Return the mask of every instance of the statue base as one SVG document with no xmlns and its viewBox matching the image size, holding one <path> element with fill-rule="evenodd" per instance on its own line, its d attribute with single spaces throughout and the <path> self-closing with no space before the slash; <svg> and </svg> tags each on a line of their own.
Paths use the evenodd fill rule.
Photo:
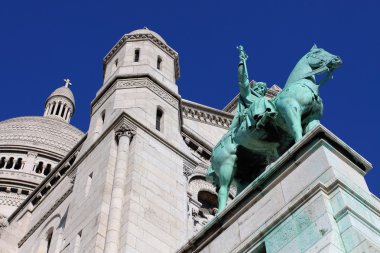
<svg viewBox="0 0 380 253">
<path fill-rule="evenodd" d="M 197 234 L 186 243 L 178 252 L 202 252 L 206 253 L 239 252 L 263 253 L 332 252 L 380 252 L 380 200 L 370 193 L 363 176 L 372 168 L 371 164 L 335 136 L 320 124 L 309 133 L 298 143 L 291 148 L 274 163 L 268 166 L 265 171 L 254 181 L 224 210 L 220 213 Z"/>
</svg>

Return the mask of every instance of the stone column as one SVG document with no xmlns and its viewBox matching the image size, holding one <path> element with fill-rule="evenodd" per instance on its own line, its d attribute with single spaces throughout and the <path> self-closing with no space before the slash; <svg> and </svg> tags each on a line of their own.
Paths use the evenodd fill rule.
<svg viewBox="0 0 380 253">
<path fill-rule="evenodd" d="M 35 160 L 38 154 L 34 152 L 28 152 L 24 167 L 23 168 L 24 171 L 27 172 L 32 172 L 33 168 L 35 164 Z"/>
<path fill-rule="evenodd" d="M 122 210 L 124 194 L 124 187 L 126 179 L 127 173 L 128 156 L 129 146 L 130 141 L 135 133 L 135 131 L 126 125 L 122 125 L 115 133 L 116 140 L 118 141 L 117 155 L 116 162 L 116 167 L 114 172 L 114 176 L 111 197 L 110 210 L 109 212 L 107 229 L 105 243 L 105 253 L 113 253 L 118 252 L 120 236 L 121 224 Z"/>
</svg>

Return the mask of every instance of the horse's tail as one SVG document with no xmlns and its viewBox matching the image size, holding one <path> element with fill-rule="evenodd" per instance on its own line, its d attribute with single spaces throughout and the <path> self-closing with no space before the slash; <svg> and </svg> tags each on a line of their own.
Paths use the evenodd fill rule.
<svg viewBox="0 0 380 253">
<path fill-rule="evenodd" d="M 212 166 L 213 165 L 210 165 L 207 170 L 207 173 L 206 180 L 214 185 L 218 188 L 219 182 L 219 178 Z"/>
</svg>

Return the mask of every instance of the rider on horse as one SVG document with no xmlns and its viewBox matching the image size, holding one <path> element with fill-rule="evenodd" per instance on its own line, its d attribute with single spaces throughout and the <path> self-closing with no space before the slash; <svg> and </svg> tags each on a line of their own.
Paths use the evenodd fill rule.
<svg viewBox="0 0 380 253">
<path fill-rule="evenodd" d="M 242 46 L 239 46 L 238 48 L 240 52 L 240 61 L 238 67 L 238 77 L 239 89 L 240 93 L 237 105 L 237 110 L 235 115 L 230 126 L 230 130 L 231 130 L 237 127 L 243 122 L 247 123 L 247 128 L 251 128 L 253 125 L 256 129 L 264 126 L 265 122 L 263 122 L 266 117 L 262 116 L 275 116 L 275 110 L 273 104 L 264 97 L 267 90 L 267 85 L 263 82 L 253 82 L 252 88 L 249 82 L 247 69 L 246 65 L 246 61 L 248 57 L 245 52 Z M 252 118 L 256 122 L 252 122 L 248 116 L 251 110 L 253 112 Z M 254 107 L 250 110 L 248 110 L 252 105 Z"/>
</svg>

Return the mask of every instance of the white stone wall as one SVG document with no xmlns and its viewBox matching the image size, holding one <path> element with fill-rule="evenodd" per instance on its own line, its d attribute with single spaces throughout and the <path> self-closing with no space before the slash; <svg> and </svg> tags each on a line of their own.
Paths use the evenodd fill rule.
<svg viewBox="0 0 380 253">
<path fill-rule="evenodd" d="M 190 119 L 184 118 L 183 121 L 184 125 L 190 129 L 194 134 L 204 140 L 212 146 L 212 147 L 216 145 L 217 143 L 227 131 L 227 129 L 220 127 L 219 127 L 198 121 L 197 121 Z"/>
</svg>

